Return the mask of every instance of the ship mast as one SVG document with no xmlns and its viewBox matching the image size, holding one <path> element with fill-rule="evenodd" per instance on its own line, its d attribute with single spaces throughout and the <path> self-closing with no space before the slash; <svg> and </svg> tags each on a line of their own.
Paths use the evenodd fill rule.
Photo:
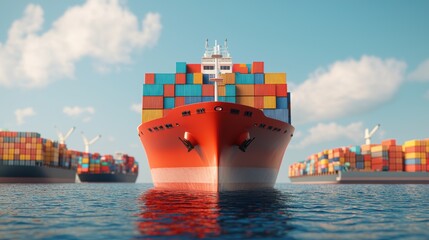
<svg viewBox="0 0 429 240">
<path fill-rule="evenodd" d="M 211 76 L 210 81 L 214 82 L 214 101 L 218 101 L 218 83 L 224 81 L 220 74 L 227 73 L 232 73 L 232 60 L 228 51 L 227 42 L 226 38 L 223 47 L 218 44 L 216 39 L 213 48 L 208 47 L 208 40 L 207 38 L 205 45 L 206 50 L 202 59 L 202 64 L 201 66 L 203 74 L 208 74 Z"/>
</svg>

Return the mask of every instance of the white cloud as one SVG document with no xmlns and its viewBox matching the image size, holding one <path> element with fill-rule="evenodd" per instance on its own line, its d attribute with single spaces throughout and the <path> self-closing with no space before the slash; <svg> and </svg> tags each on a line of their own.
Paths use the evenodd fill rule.
<svg viewBox="0 0 429 240">
<path fill-rule="evenodd" d="M 18 109 L 15 110 L 16 122 L 17 120 L 17 125 L 23 125 L 21 124 L 25 123 L 25 118 L 32 116 L 34 116 L 36 113 L 33 108 L 29 107 L 26 108 Z"/>
<path fill-rule="evenodd" d="M 292 100 L 293 101 L 292 114 L 294 121 L 300 123 L 331 119 L 368 110 L 390 99 L 398 89 L 403 81 L 406 65 L 404 62 L 393 59 L 389 59 L 383 60 L 379 58 L 371 56 L 362 56 L 360 60 L 352 60 L 338 61 L 333 64 L 326 70 L 321 68 L 317 70 L 303 83 L 297 87 L 293 93 Z"/>
<path fill-rule="evenodd" d="M 134 103 L 136 104 L 132 104 L 130 108 L 131 110 L 135 112 L 140 114 L 142 110 L 141 103 Z"/>
<path fill-rule="evenodd" d="M 156 13 L 148 13 L 140 24 L 136 16 L 123 6 L 116 0 L 88 0 L 85 4 L 69 8 L 63 15 L 56 20 L 48 30 L 40 33 L 44 21 L 43 10 L 40 6 L 32 4 L 28 5 L 22 18 L 15 21 L 9 30 L 8 38 L 4 44 L 0 43 L 0 85 L 12 87 L 40 87 L 48 84 L 57 78 L 66 77 L 73 77 L 75 69 L 75 63 L 86 56 L 95 60 L 98 70 L 104 69 L 112 64 L 129 62 L 131 53 L 137 49 L 154 46 L 157 42 L 161 31 L 160 15 Z"/>
<path fill-rule="evenodd" d="M 95 113 L 95 109 L 92 107 L 83 107 L 75 106 L 71 107 L 67 106 L 63 108 L 63 113 L 64 113 L 69 116 L 74 117 L 78 117 L 82 116 L 82 121 L 85 122 L 89 122 L 92 118 L 93 114 Z"/>
<path fill-rule="evenodd" d="M 411 80 L 424 81 L 429 81 L 429 59 L 427 59 L 427 60 L 420 64 L 413 72 L 409 74 L 408 78 Z"/>
<path fill-rule="evenodd" d="M 364 131 L 362 122 L 358 122 L 352 123 L 346 126 L 342 126 L 336 123 L 332 122 L 333 123 L 326 124 L 320 123 L 313 127 L 309 129 L 307 134 L 302 134 L 303 138 L 299 143 L 293 145 L 293 147 L 302 148 L 312 145 L 318 144 L 320 143 L 332 141 L 343 138 L 350 140 L 355 143 L 363 142 L 364 136 Z"/>
</svg>

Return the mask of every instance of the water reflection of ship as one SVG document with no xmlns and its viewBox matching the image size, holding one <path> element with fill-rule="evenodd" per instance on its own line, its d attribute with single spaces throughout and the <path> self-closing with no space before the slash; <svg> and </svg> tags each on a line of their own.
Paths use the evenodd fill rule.
<svg viewBox="0 0 429 240">
<path fill-rule="evenodd" d="M 141 195 L 142 210 L 138 224 L 139 232 L 145 237 L 173 236 L 178 237 L 195 237 L 199 238 L 206 237 L 237 238 L 262 237 L 286 237 L 291 228 L 288 222 L 290 215 L 288 211 L 288 197 L 283 193 L 275 189 L 264 191 L 215 192 L 187 192 L 169 191 L 152 189 Z"/>
</svg>

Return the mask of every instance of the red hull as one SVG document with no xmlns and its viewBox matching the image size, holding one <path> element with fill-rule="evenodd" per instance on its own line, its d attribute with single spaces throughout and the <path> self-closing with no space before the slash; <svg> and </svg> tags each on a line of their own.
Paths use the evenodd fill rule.
<svg viewBox="0 0 429 240">
<path fill-rule="evenodd" d="M 143 123 L 138 128 L 140 139 L 145 149 L 151 170 L 152 178 L 155 187 L 168 189 L 201 190 L 219 191 L 230 190 L 270 188 L 274 186 L 284 154 L 295 129 L 288 123 L 266 117 L 261 110 L 238 104 L 222 102 L 205 102 L 178 107 L 170 111 L 166 117 Z M 188 139 L 194 147 L 190 152 L 180 139 Z M 243 152 L 239 147 L 246 140 L 253 140 Z M 217 112 L 215 108 L 223 109 Z"/>
</svg>

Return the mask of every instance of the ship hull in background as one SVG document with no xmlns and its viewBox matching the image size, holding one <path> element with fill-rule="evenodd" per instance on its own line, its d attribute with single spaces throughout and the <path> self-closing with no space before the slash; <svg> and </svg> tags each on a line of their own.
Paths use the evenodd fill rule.
<svg viewBox="0 0 429 240">
<path fill-rule="evenodd" d="M 136 174 L 121 174 L 117 173 L 113 174 L 109 173 L 101 173 L 97 174 L 93 173 L 79 173 L 78 176 L 81 182 L 98 183 L 135 183 L 138 175 Z"/>
<path fill-rule="evenodd" d="M 67 169 L 51 167 L 43 166 L 12 166 L 2 165 L 0 168 L 0 183 L 75 183 L 76 179 L 76 169 Z"/>
<path fill-rule="evenodd" d="M 291 183 L 304 184 L 429 184 L 429 172 L 404 172 L 362 171 L 346 171 L 333 174 L 309 175 L 290 177 Z"/>
<path fill-rule="evenodd" d="M 294 127 L 285 122 L 266 117 L 261 110 L 238 104 L 222 102 L 205 102 L 178 107 L 171 110 L 165 117 L 140 124 L 138 128 L 140 139 L 144 147 L 150 167 L 153 182 L 156 188 L 167 189 L 219 191 L 246 190 L 270 188 L 274 186 L 284 154 L 294 132 Z M 195 147 L 189 151 L 179 138 L 188 140 Z M 246 140 L 252 140 L 243 153 L 239 147 Z"/>
</svg>

